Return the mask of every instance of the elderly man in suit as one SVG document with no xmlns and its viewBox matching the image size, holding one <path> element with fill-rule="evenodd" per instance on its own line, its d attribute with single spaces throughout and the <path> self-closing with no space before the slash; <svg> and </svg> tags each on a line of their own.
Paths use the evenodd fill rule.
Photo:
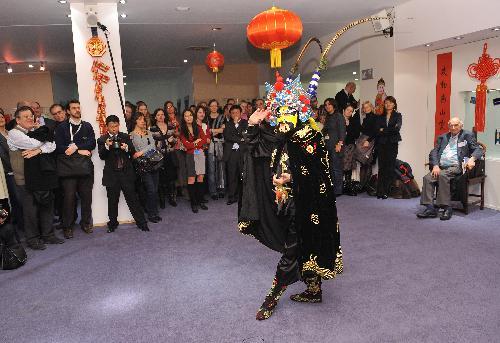
<svg viewBox="0 0 500 343">
<path fill-rule="evenodd" d="M 353 95 L 356 89 L 356 85 L 355 83 L 351 81 L 346 84 L 345 88 L 341 90 L 336 94 L 335 99 L 335 100 L 337 104 L 337 108 L 336 108 L 341 114 L 348 104 L 352 105 L 356 110 L 357 104 L 357 103 Z"/>
<path fill-rule="evenodd" d="M 440 216 L 440 220 L 449 220 L 452 216 L 452 208 L 450 205 L 451 198 L 450 189 L 450 183 L 451 179 L 463 173 L 463 168 L 472 169 L 475 165 L 475 161 L 483 156 L 484 153 L 481 147 L 477 142 L 472 132 L 463 130 L 463 122 L 458 118 L 454 117 L 448 122 L 449 132 L 438 137 L 436 145 L 429 155 L 429 160 L 431 172 L 424 176 L 421 197 L 421 203 L 426 208 L 416 214 L 418 218 L 434 218 L 439 215 L 435 206 L 443 208 L 444 210 Z M 436 201 L 434 206 L 433 202 L 434 188 L 438 186 Z"/>
</svg>

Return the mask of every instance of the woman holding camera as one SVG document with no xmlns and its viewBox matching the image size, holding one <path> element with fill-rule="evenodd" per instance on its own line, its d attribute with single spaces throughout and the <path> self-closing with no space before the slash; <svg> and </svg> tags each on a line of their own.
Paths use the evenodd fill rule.
<svg viewBox="0 0 500 343">
<path fill-rule="evenodd" d="M 145 199 L 140 199 L 145 201 L 145 209 L 147 213 L 149 222 L 157 223 L 163 219 L 159 216 L 158 207 L 158 195 L 159 173 L 158 169 L 139 174 L 143 188 L 145 191 Z M 133 131 L 129 134 L 136 151 L 132 158 L 136 159 L 152 151 L 156 150 L 155 142 L 153 136 L 149 130 L 147 130 L 146 117 L 141 113 L 137 113 L 132 121 Z"/>
<path fill-rule="evenodd" d="M 209 208 L 202 202 L 203 194 L 203 182 L 205 161 L 203 148 L 208 142 L 208 138 L 202 128 L 195 120 L 193 113 L 189 110 L 185 110 L 182 117 L 180 139 L 186 150 L 186 160 L 185 158 L 186 167 L 188 190 L 190 198 L 192 211 L 197 214 L 198 210 L 198 205 L 202 210 L 206 210 Z"/>
</svg>

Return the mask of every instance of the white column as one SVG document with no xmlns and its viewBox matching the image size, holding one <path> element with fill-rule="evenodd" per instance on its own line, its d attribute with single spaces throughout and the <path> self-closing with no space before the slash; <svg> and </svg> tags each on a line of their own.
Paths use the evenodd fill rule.
<svg viewBox="0 0 500 343">
<path fill-rule="evenodd" d="M 96 120 L 97 110 L 97 102 L 94 97 L 94 90 L 95 82 L 91 70 L 94 59 L 86 52 L 86 43 L 91 36 L 91 30 L 87 25 L 87 11 L 89 6 L 96 11 L 99 22 L 106 26 L 109 32 L 109 39 L 113 55 L 120 89 L 123 95 L 123 77 L 117 3 L 116 2 L 103 0 L 99 3 L 90 5 L 80 2 L 72 2 L 70 7 L 77 78 L 79 97 L 82 110 L 82 119 L 92 124 L 97 138 L 99 137 L 99 126 Z M 95 178 L 93 192 L 92 212 L 94 225 L 102 225 L 108 221 L 107 210 L 107 200 L 106 191 L 101 182 L 104 163 L 100 160 L 96 149 L 93 154 L 92 158 L 95 168 Z M 122 132 L 126 130 L 120 102 L 112 68 L 106 73 L 110 78 L 109 82 L 103 85 L 103 93 L 106 103 L 106 115 L 116 114 L 120 119 Z M 122 195 L 120 200 L 118 221 L 131 221 L 131 216 Z M 111 67 L 111 61 L 108 47 L 107 52 L 99 59 Z M 99 37 L 105 42 L 103 31 L 99 30 Z"/>
</svg>

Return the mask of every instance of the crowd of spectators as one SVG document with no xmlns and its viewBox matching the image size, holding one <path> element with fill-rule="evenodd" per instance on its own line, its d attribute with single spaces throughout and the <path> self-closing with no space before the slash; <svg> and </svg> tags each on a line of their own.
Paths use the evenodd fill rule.
<svg viewBox="0 0 500 343">
<path fill-rule="evenodd" d="M 92 124 L 83 120 L 79 100 L 71 100 L 66 104 L 53 104 L 45 116 L 38 102 L 20 101 L 12 118 L 8 118 L 0 108 L 0 152 L 6 189 L 2 206 L 9 214 L 9 218 L 2 221 L 14 225 L 17 241 L 24 240 L 29 249 L 44 250 L 47 244 L 60 244 L 65 242 L 58 233 L 59 229 L 65 239 L 72 239 L 77 220 L 82 231 L 90 235 L 93 231 L 92 210 L 92 191 L 94 184 L 94 168 L 91 157 L 94 152 L 104 161 L 102 184 L 106 189 L 108 200 L 108 232 L 114 232 L 118 226 L 118 201 L 122 191 L 138 229 L 149 231 L 148 223 L 162 222 L 161 212 L 167 205 L 176 207 L 179 196 L 189 200 L 193 214 L 208 210 L 208 201 L 226 201 L 227 206 L 238 202 L 241 179 L 243 155 L 246 150 L 244 138 L 248 118 L 255 110 L 264 108 L 264 99 L 236 102 L 231 98 L 223 105 L 214 99 L 187 107 L 180 113 L 171 101 L 165 101 L 164 106 L 151 111 L 144 101 L 126 102 L 124 119 L 112 114 L 106 118 L 107 134 L 96 139 Z M 374 115 L 371 102 L 364 102 L 360 109 L 353 95 L 356 85 L 350 82 L 333 98 L 327 98 L 320 107 L 316 99 L 311 99 L 318 128 L 322 130 L 329 153 L 331 172 L 337 196 L 344 194 L 354 195 L 363 188 L 354 191 L 350 186 L 358 161 L 354 157 L 360 137 L 365 136 L 364 147 L 374 146 L 370 154 L 378 154 L 380 180 L 377 192 L 379 198 L 386 199 L 396 157 L 402 120 L 394 97 L 386 97 L 383 115 Z M 370 157 L 361 167 L 360 182 L 364 185 L 370 177 L 374 159 Z"/>
</svg>

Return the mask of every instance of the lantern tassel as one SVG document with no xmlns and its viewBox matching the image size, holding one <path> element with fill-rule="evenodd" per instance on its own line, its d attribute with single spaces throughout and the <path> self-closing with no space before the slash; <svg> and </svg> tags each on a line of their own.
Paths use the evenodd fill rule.
<svg viewBox="0 0 500 343">
<path fill-rule="evenodd" d="M 475 126 L 476 132 L 484 132 L 485 126 L 485 116 L 486 100 L 486 96 L 488 88 L 485 84 L 479 84 L 476 89 L 476 94 L 475 117 Z"/>
<path fill-rule="evenodd" d="M 218 74 L 216 71 L 215 76 L 216 86 L 218 83 Z"/>
<path fill-rule="evenodd" d="M 273 68 L 280 68 L 281 66 L 281 50 L 276 48 L 270 50 L 271 66 Z"/>
</svg>

